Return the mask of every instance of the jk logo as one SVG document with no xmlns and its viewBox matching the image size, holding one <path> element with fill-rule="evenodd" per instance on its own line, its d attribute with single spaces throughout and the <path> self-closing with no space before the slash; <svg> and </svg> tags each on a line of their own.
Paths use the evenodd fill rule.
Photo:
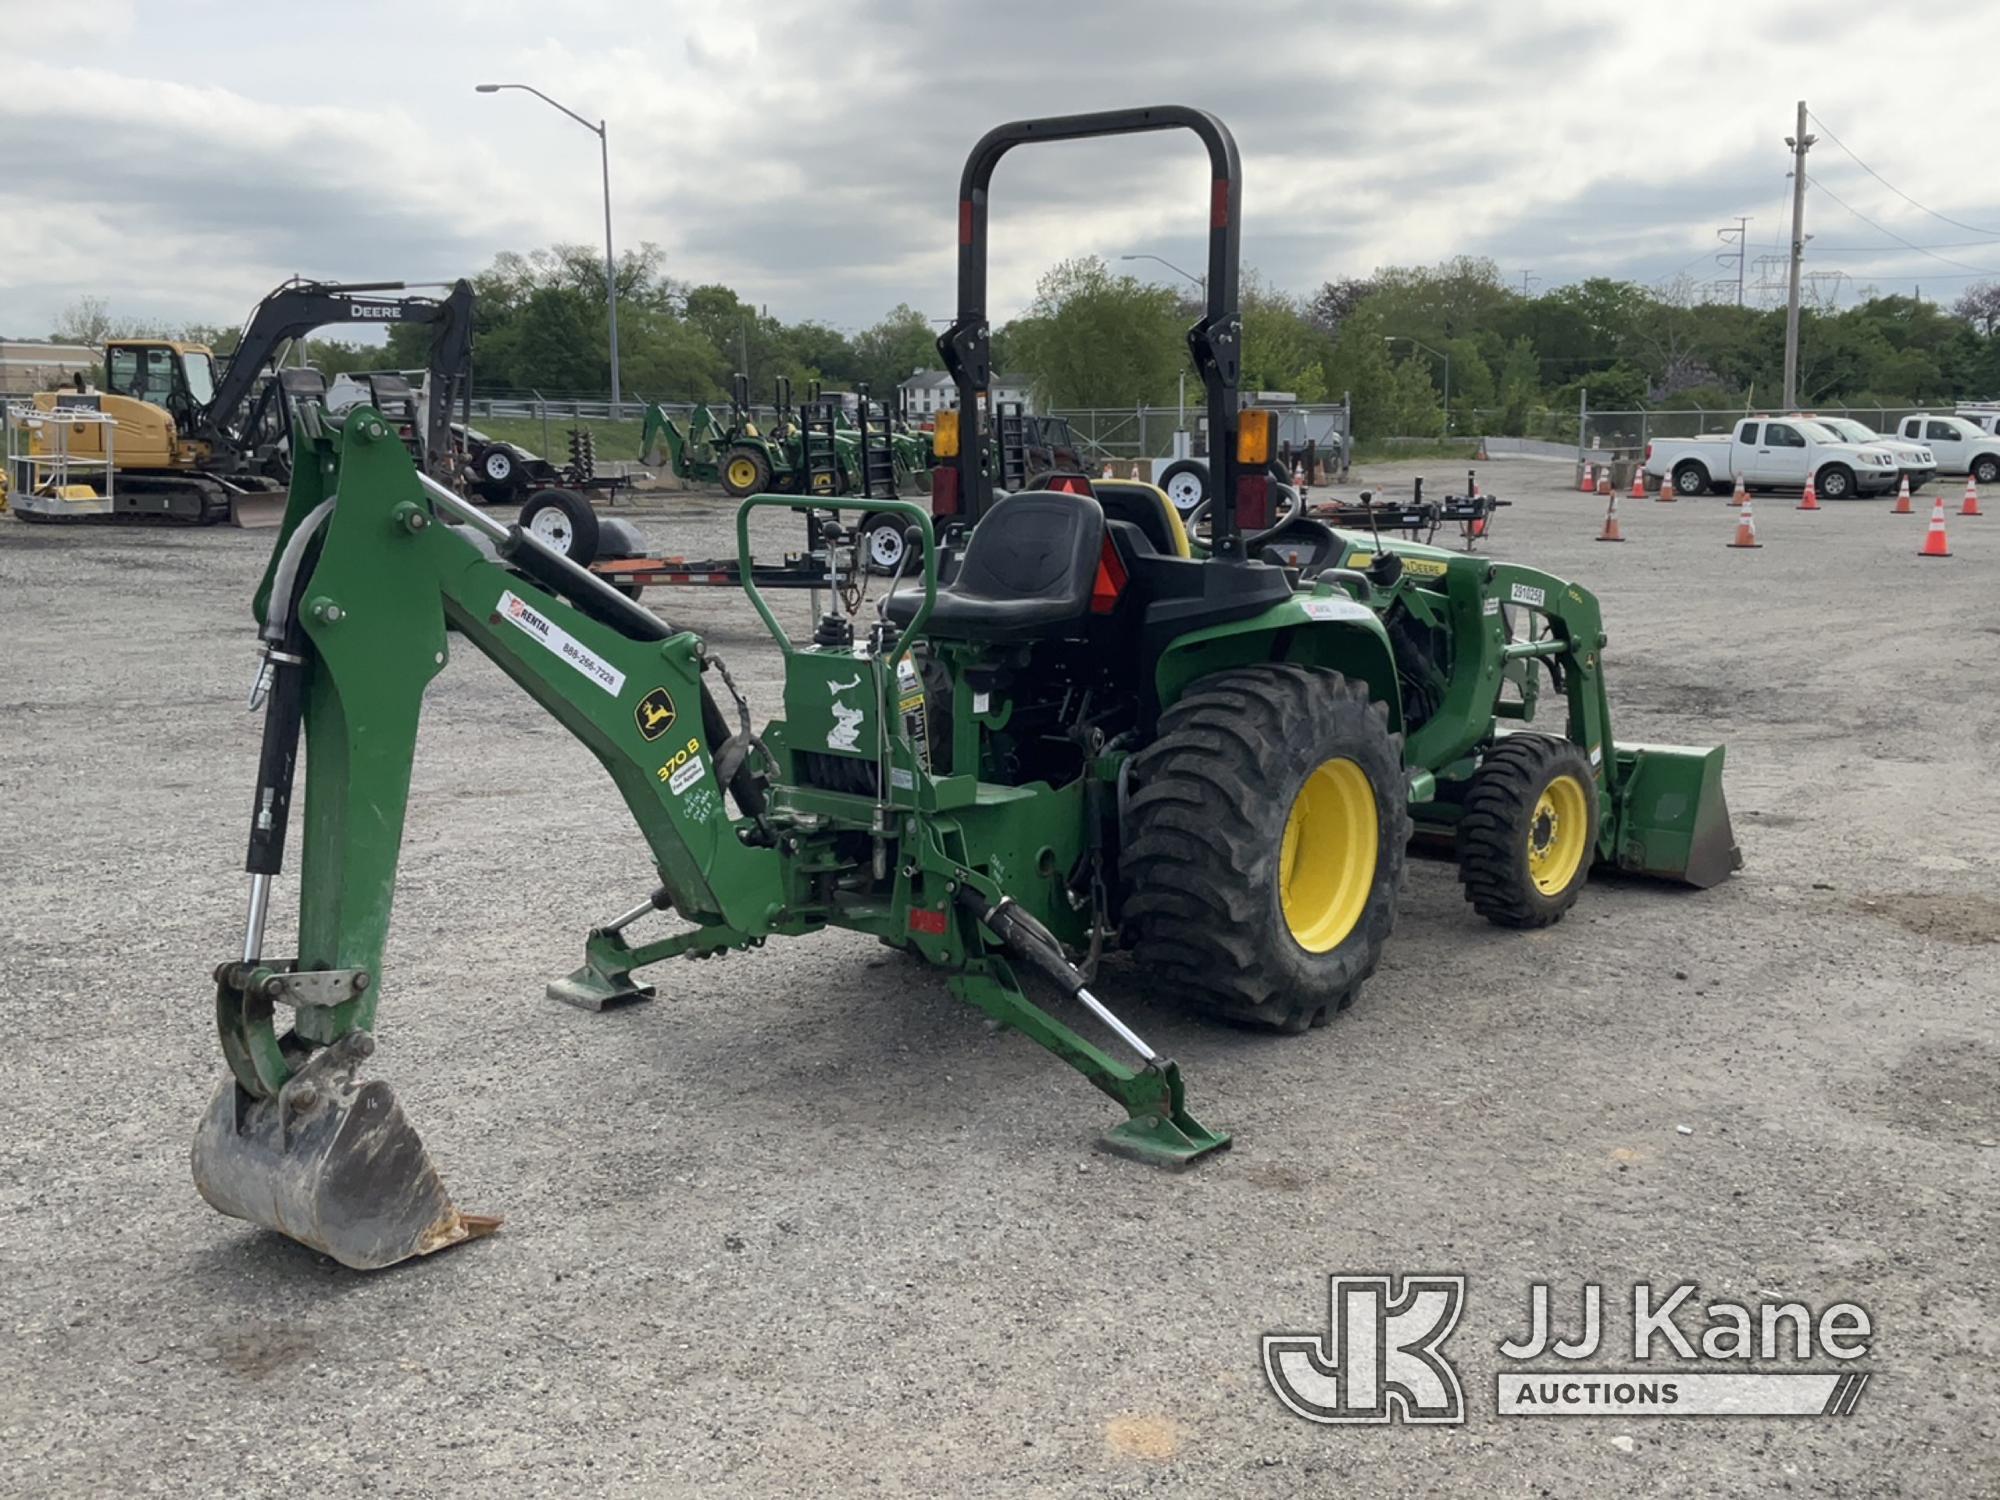
<svg viewBox="0 0 2000 1500">
<path fill-rule="evenodd" d="M 1294 1413 L 1314 1423 L 1463 1423 L 1464 1403 L 1458 1372 L 1439 1350 L 1460 1317 L 1465 1291 L 1464 1276 L 1416 1275 L 1402 1277 L 1399 1292 L 1392 1276 L 1330 1276 L 1329 1281 L 1329 1326 L 1326 1334 L 1268 1334 L 1261 1340 L 1265 1374 L 1278 1399 Z"/>
</svg>

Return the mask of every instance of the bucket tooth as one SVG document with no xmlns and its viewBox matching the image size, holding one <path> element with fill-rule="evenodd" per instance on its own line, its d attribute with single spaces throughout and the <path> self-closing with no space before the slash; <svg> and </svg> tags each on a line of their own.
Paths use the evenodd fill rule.
<svg viewBox="0 0 2000 1500">
<path fill-rule="evenodd" d="M 191 1163 L 197 1190 L 219 1212 L 268 1227 L 359 1271 L 380 1268 L 490 1233 L 500 1225 L 497 1217 L 462 1213 L 452 1202 L 420 1138 L 384 1080 L 356 1081 L 353 1071 L 373 1048 L 367 1033 L 356 1033 L 315 1054 L 274 1098 L 255 1098 L 230 1077 L 219 1086 L 195 1134 Z"/>
</svg>

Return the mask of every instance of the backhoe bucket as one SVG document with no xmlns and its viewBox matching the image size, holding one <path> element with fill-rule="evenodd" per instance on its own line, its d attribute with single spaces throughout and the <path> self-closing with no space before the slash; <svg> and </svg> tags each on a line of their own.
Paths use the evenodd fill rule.
<svg viewBox="0 0 2000 1500">
<path fill-rule="evenodd" d="M 1621 799 L 1617 817 L 1615 865 L 1618 869 L 1682 882 L 1703 889 L 1716 885 L 1742 866 L 1722 786 L 1723 746 L 1705 748 L 1637 745 L 1618 748 L 1617 757 Z"/>
<path fill-rule="evenodd" d="M 278 526 L 283 520 L 288 502 L 288 491 L 281 489 L 266 492 L 256 491 L 231 494 L 231 523 L 241 529 L 263 529 Z"/>
<path fill-rule="evenodd" d="M 221 1084 L 199 1126 L 191 1155 L 197 1190 L 219 1212 L 270 1228 L 360 1271 L 380 1268 L 490 1233 L 500 1219 L 462 1213 L 453 1205 L 427 1152 L 385 1081 L 355 1082 L 354 1067 L 372 1048 L 363 1032 L 316 1054 L 275 1098 L 254 1098 L 231 1077 Z"/>
</svg>

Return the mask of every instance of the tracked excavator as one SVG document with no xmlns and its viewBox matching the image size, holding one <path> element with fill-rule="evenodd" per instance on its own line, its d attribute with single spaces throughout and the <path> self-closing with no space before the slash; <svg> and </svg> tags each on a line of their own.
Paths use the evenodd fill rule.
<svg viewBox="0 0 2000 1500">
<path fill-rule="evenodd" d="M 455 483 L 450 409 L 468 391 L 473 290 L 461 279 L 442 298 L 407 294 L 401 281 L 340 284 L 293 279 L 278 287 L 251 312 L 234 353 L 221 371 L 207 345 L 158 339 L 110 340 L 99 390 L 40 392 L 31 411 L 14 412 L 9 420 L 25 429 L 26 441 L 15 446 L 7 478 L 13 511 L 25 521 L 144 521 L 269 527 L 281 521 L 290 477 L 290 402 L 324 397 L 325 382 L 317 370 L 272 368 L 287 344 L 324 327 L 417 323 L 434 329 L 423 412 L 411 408 L 412 447 L 421 468 L 444 484 Z M 60 466 L 69 482 L 53 483 L 56 451 L 77 464 Z M 78 420 L 77 413 L 100 413 L 111 420 Z"/>
</svg>

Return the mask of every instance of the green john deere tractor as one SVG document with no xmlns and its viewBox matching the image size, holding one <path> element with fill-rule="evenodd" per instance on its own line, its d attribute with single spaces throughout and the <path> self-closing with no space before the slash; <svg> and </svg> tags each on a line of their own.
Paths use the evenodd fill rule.
<svg viewBox="0 0 2000 1500">
<path fill-rule="evenodd" d="M 603 762 L 657 864 L 659 889 L 587 935 L 582 964 L 549 993 L 590 1009 L 651 996 L 640 970 L 836 926 L 873 937 L 931 964 L 954 994 L 1071 1065 L 1118 1107 L 1107 1145 L 1151 1162 L 1185 1165 L 1230 1143 L 1191 1109 L 1180 1072 L 1092 990 L 1098 957 L 1121 941 L 1159 991 L 1238 1023 L 1304 1033 L 1352 1002 L 1390 937 L 1411 829 L 1456 852 L 1468 896 L 1495 923 L 1535 928 L 1560 918 L 1595 865 L 1711 885 L 1737 864 L 1720 782 L 1723 751 L 1617 744 L 1602 682 L 1599 607 L 1584 589 L 1532 568 L 1372 543 L 1288 516 L 1267 475 L 1270 416 L 1238 409 L 1239 156 L 1223 124 L 1194 109 L 1167 107 L 1009 123 L 978 142 L 961 178 L 958 317 L 939 344 L 959 387 L 966 442 L 942 430 L 931 504 L 755 495 L 737 513 L 746 580 L 750 515 L 765 507 L 896 513 L 912 537 L 906 569 L 867 615 L 827 613 L 807 641 L 790 639 L 751 582 L 744 587 L 784 658 L 783 714 L 760 732 L 712 648 L 422 476 L 378 412 L 303 417 L 286 519 L 254 606 L 266 645 L 264 735 L 248 863 L 252 887 L 242 952 L 214 969 L 225 1074 L 194 1138 L 193 1176 L 209 1203 L 367 1269 L 441 1249 L 495 1225 L 455 1207 L 387 1083 L 357 1078 L 376 1041 L 385 946 L 423 693 L 459 642 L 486 654 Z M 1105 484 L 1003 493 L 992 484 L 985 298 L 988 183 L 1001 156 L 1026 142 L 1165 130 L 1192 130 L 1213 165 L 1206 309 L 1188 337 L 1205 389 L 1218 480 L 1205 557 L 1196 557 L 1171 505 L 1151 486 Z M 265 953 L 265 918 L 282 861 L 301 734 L 306 748 L 297 953 Z M 1545 673 L 1564 712 L 1548 732 L 1526 732 Z M 656 911 L 679 919 L 664 936 L 634 930 Z"/>
</svg>

